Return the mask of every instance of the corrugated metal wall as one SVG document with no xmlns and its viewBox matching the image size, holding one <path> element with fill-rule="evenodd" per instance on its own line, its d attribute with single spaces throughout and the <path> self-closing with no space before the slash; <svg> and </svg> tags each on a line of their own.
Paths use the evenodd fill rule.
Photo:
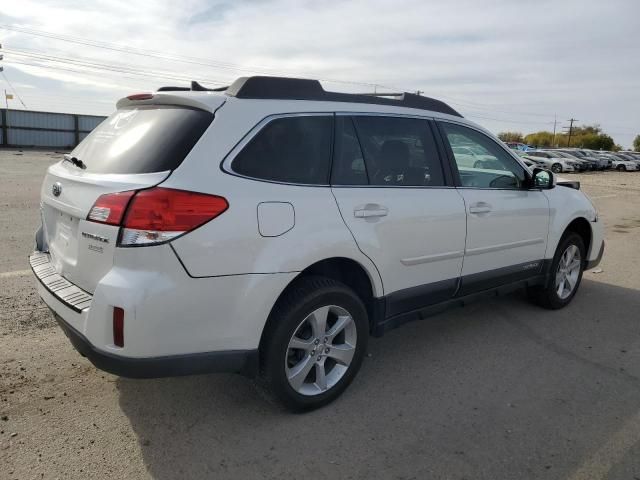
<svg viewBox="0 0 640 480">
<path fill-rule="evenodd" d="M 0 142 L 1 146 L 22 147 L 50 147 L 71 149 L 107 117 L 87 115 L 66 114 L 46 112 L 0 109 Z"/>
</svg>

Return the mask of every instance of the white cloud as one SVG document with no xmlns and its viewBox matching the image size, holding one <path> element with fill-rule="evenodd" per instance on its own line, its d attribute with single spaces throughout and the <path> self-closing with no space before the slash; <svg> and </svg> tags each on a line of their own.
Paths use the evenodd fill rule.
<svg viewBox="0 0 640 480">
<path fill-rule="evenodd" d="M 640 130 L 639 91 L 640 64 L 637 60 L 639 3 L 631 0 L 610 0 L 605 7 L 600 1 L 462 1 L 450 2 L 413 0 L 300 2 L 291 0 L 235 1 L 186 0 L 177 5 L 167 0 L 153 1 L 68 1 L 24 0 L 4 5 L 0 23 L 28 27 L 69 36 L 211 60 L 217 67 L 174 62 L 4 31 L 2 43 L 6 49 L 33 49 L 52 55 L 83 58 L 105 63 L 123 63 L 143 69 L 168 71 L 180 77 L 228 82 L 250 70 L 264 70 L 319 78 L 366 82 L 413 90 L 450 101 L 454 107 L 495 131 L 506 129 L 528 132 L 549 127 L 556 112 L 561 122 L 572 116 L 586 123 L 598 122 L 626 147 Z M 75 96 L 67 105 L 99 106 L 101 114 L 110 110 L 97 101 L 113 101 L 128 93 L 181 82 L 169 79 L 124 78 L 113 72 L 71 72 L 22 66 L 11 67 L 10 60 L 31 61 L 5 53 L 6 71 L 12 81 L 36 86 L 43 98 L 34 102 L 37 109 L 60 109 L 61 101 L 46 103 L 49 92 Z M 331 84 L 335 89 L 362 90 L 369 87 Z M 228 64 L 241 65 L 241 69 L 232 69 Z"/>
</svg>

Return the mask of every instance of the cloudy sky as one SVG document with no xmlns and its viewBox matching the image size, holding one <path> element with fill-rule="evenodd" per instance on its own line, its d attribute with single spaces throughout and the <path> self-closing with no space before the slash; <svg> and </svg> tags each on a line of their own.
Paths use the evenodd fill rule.
<svg viewBox="0 0 640 480">
<path fill-rule="evenodd" d="M 134 92 L 148 91 L 163 85 L 186 85 L 191 78 L 209 86 L 228 84 L 238 76 L 261 73 L 320 78 L 327 89 L 343 91 L 423 90 L 424 94 L 445 100 L 465 115 L 493 131 L 513 130 L 525 133 L 552 128 L 556 114 L 559 131 L 572 116 L 582 124 L 599 124 L 620 144 L 628 148 L 640 130 L 640 2 L 636 0 L 538 0 L 450 1 L 432 0 L 342 1 L 238 0 L 91 0 L 0 0 L 0 36 L 6 78 L 0 76 L 0 87 L 18 93 L 29 109 L 78 113 L 109 114 L 118 98 Z M 16 96 L 9 108 L 23 108 Z"/>
</svg>

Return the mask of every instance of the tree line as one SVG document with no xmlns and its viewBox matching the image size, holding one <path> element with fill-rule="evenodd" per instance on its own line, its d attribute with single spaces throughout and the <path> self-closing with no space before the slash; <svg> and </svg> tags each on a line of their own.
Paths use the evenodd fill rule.
<svg viewBox="0 0 640 480">
<path fill-rule="evenodd" d="M 498 136 L 502 141 L 509 142 L 518 142 L 539 147 L 576 147 L 597 150 L 617 151 L 624 149 L 619 145 L 615 144 L 613 138 L 604 132 L 599 125 L 574 126 L 570 136 L 567 132 L 555 133 L 547 131 L 541 131 L 524 135 L 522 133 L 509 131 L 499 133 Z M 634 149 L 640 152 L 640 134 L 634 140 Z"/>
</svg>

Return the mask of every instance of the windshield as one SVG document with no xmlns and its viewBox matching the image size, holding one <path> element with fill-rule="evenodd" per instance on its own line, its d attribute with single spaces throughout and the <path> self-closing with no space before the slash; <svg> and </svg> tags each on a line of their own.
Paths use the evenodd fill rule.
<svg viewBox="0 0 640 480">
<path fill-rule="evenodd" d="M 71 152 L 71 156 L 81 160 L 86 167 L 86 172 L 130 174 L 160 172 L 177 168 L 213 120 L 213 114 L 202 110 L 173 106 L 154 106 L 127 107 L 116 111 L 99 125 Z"/>
</svg>

